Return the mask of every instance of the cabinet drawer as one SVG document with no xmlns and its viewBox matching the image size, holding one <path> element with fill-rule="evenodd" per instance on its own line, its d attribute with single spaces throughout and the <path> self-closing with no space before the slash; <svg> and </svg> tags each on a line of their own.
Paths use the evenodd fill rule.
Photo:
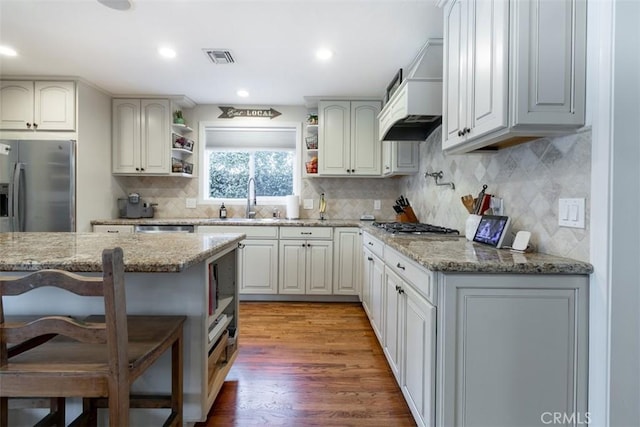
<svg viewBox="0 0 640 427">
<path fill-rule="evenodd" d="M 384 258 L 386 265 L 402 278 L 410 284 L 431 303 L 435 305 L 434 277 L 433 273 L 409 259 L 395 250 L 390 248 L 386 248 Z"/>
<path fill-rule="evenodd" d="M 280 234 L 280 238 L 285 239 L 331 239 L 333 229 L 330 227 L 281 227 Z"/>
<path fill-rule="evenodd" d="M 382 259 L 384 255 L 384 243 L 368 234 L 369 233 L 363 232 L 363 247 L 368 249 L 376 255 Z"/>
<path fill-rule="evenodd" d="M 133 233 L 134 229 L 133 225 L 93 225 L 93 232 L 108 233 Z"/>
<path fill-rule="evenodd" d="M 204 226 L 197 226 L 197 233 L 240 233 L 245 234 L 247 239 L 271 239 L 278 238 L 278 227 L 268 226 L 235 226 L 231 225 L 211 226 L 206 225 Z"/>
</svg>

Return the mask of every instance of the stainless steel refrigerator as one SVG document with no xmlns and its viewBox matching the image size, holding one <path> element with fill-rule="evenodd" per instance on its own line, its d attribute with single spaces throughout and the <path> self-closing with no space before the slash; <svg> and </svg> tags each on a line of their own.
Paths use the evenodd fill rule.
<svg viewBox="0 0 640 427">
<path fill-rule="evenodd" d="M 76 226 L 75 215 L 75 160 L 76 156 L 75 141 L 35 140 L 0 140 L 0 232 L 15 231 L 75 231 Z"/>
</svg>

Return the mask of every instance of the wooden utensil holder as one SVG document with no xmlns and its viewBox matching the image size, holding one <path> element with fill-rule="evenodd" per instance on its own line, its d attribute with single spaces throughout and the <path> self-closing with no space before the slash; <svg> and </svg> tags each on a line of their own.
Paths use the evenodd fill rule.
<svg viewBox="0 0 640 427">
<path fill-rule="evenodd" d="M 403 213 L 400 213 L 396 215 L 396 221 L 400 222 L 411 223 L 419 223 L 419 221 L 416 216 L 411 206 L 407 206 L 403 208 Z"/>
</svg>

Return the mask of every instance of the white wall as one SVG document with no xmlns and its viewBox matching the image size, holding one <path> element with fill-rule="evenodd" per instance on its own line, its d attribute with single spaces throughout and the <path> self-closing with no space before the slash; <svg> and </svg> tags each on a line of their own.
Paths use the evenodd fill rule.
<svg viewBox="0 0 640 427">
<path fill-rule="evenodd" d="M 122 192 L 111 173 L 111 97 L 103 92 L 83 82 L 78 82 L 78 112 L 76 196 L 77 196 L 76 215 L 77 224 L 76 228 L 78 232 L 91 231 L 90 221 L 94 219 L 117 218 L 117 205 L 116 200 Z"/>
</svg>

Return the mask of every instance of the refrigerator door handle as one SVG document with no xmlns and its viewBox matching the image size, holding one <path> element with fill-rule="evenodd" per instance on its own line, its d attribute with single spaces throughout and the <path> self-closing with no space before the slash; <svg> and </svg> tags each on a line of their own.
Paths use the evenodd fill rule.
<svg viewBox="0 0 640 427">
<path fill-rule="evenodd" d="M 24 212 L 21 211 L 20 206 L 20 196 L 22 171 L 24 171 L 25 165 L 22 163 L 16 163 L 14 170 L 12 184 L 12 196 L 10 200 L 9 212 L 12 217 L 12 226 L 14 232 L 20 232 L 24 231 Z"/>
</svg>

